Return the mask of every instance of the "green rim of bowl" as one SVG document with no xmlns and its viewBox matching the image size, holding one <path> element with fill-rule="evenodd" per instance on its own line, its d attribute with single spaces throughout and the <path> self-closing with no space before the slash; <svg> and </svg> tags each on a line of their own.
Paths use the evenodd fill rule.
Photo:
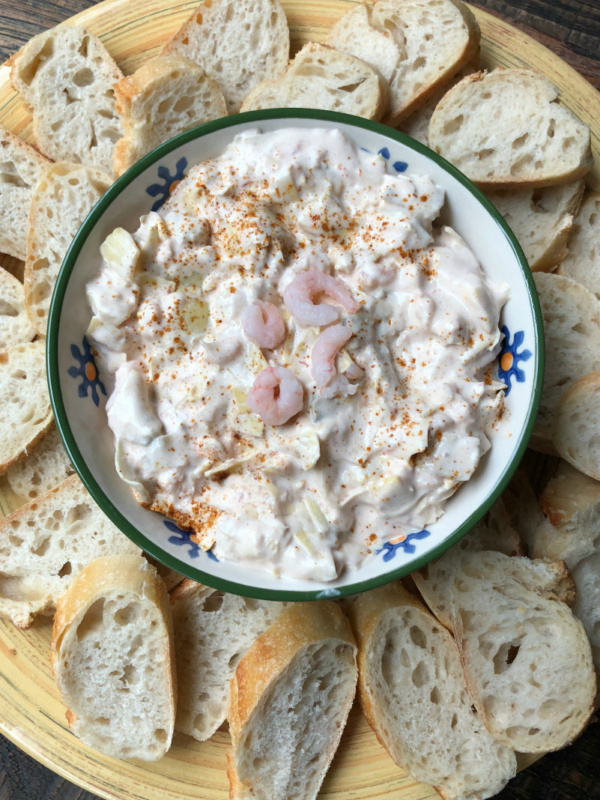
<svg viewBox="0 0 600 800">
<path fill-rule="evenodd" d="M 137 545 L 162 564 L 196 581 L 224 591 L 260 599 L 283 601 L 301 601 L 353 595 L 388 583 L 398 579 L 423 566 L 440 555 L 459 540 L 483 517 L 503 491 L 516 469 L 525 451 L 532 431 L 542 392 L 544 359 L 542 316 L 533 278 L 522 250 L 510 228 L 490 201 L 460 171 L 438 154 L 404 134 L 384 125 L 346 114 L 309 109 L 275 109 L 243 113 L 209 122 L 178 135 L 145 156 L 114 182 L 90 212 L 75 237 L 65 257 L 56 282 L 49 313 L 47 355 L 47 369 L 51 402 L 58 429 L 73 465 L 93 499 L 114 524 Z M 274 119 L 287 119 L 292 126 L 294 119 L 313 119 L 317 125 L 321 121 L 342 123 L 367 130 L 397 142 L 428 157 L 468 189 L 501 228 L 523 272 L 534 317 L 535 341 L 534 386 L 525 423 L 513 456 L 485 501 L 444 542 L 411 562 L 372 578 L 344 586 L 301 591 L 268 589 L 241 584 L 206 573 L 171 555 L 147 538 L 121 514 L 97 483 L 79 451 L 66 414 L 61 391 L 58 364 L 58 339 L 62 307 L 69 279 L 83 245 L 103 213 L 130 183 L 146 169 L 182 145 L 208 134 L 234 126 Z"/>
</svg>

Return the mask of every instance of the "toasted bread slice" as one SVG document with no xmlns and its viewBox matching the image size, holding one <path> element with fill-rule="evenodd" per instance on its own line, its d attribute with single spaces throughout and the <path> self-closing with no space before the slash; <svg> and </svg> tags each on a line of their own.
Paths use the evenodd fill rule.
<svg viewBox="0 0 600 800">
<path fill-rule="evenodd" d="M 334 25 L 326 39 L 326 44 L 365 61 L 378 71 L 390 87 L 390 107 L 385 121 L 392 126 L 409 116 L 479 52 L 480 30 L 474 15 L 461 0 L 377 0 L 373 5 L 357 4 Z"/>
<path fill-rule="evenodd" d="M 179 698 L 176 721 L 176 729 L 201 741 L 209 738 L 226 719 L 229 699 L 229 684 L 239 661 L 253 643 L 277 618 L 289 604 L 257 600 L 224 593 L 187 579 L 170 594 L 175 634 L 177 671 L 180 683 Z"/>
<path fill-rule="evenodd" d="M 116 106 L 122 121 L 124 137 L 116 143 L 113 166 L 118 177 L 143 156 L 168 139 L 199 124 L 227 115 L 225 100 L 216 82 L 207 76 L 202 68 L 188 59 L 177 55 L 153 58 L 147 62 L 134 73 L 115 84 Z"/>
<path fill-rule="evenodd" d="M 581 620 L 589 639 L 594 663 L 597 675 L 600 676 L 600 547 L 593 554 L 581 560 L 573 571 L 573 576 L 577 589 L 577 595 L 573 610 L 574 614 Z"/>
<path fill-rule="evenodd" d="M 543 391 L 538 416 L 536 420 L 530 446 L 543 452 L 554 453 L 555 449 L 552 440 L 555 411 L 562 393 L 573 381 L 586 374 L 600 369 L 600 301 L 587 289 L 569 278 L 556 274 L 536 273 L 534 277 L 543 316 L 546 354 Z"/>
<path fill-rule="evenodd" d="M 584 199 L 574 222 L 573 229 L 568 242 L 568 254 L 559 267 L 560 274 L 573 279 L 585 286 L 591 291 L 600 297 L 600 237 L 599 233 L 600 213 L 600 193 L 589 193 Z"/>
<path fill-rule="evenodd" d="M 155 569 L 140 555 L 113 555 L 95 559 L 74 580 L 67 591 L 58 601 L 54 622 L 51 655 L 52 670 L 64 701 L 68 708 L 67 717 L 71 730 L 88 745 L 111 757 L 155 761 L 162 757 L 170 747 L 174 726 L 176 694 L 172 622 L 167 592 Z"/>
<path fill-rule="evenodd" d="M 23 284 L 15 277 L 0 266 L 0 352 L 8 349 L 13 346 L 29 342 L 35 337 L 36 331 L 31 322 L 25 309 L 24 292 Z"/>
<path fill-rule="evenodd" d="M 40 179 L 41 171 L 49 162 L 42 154 L 0 126 L 0 150 L 2 165 L 0 172 L 0 252 L 9 254 L 21 260 L 25 260 L 29 208 L 34 187 Z"/>
<path fill-rule="evenodd" d="M 230 781 L 230 799 L 265 798 L 273 800 L 311 800 L 315 798 L 338 745 L 355 693 L 357 676 L 355 643 L 348 621 L 334 603 L 327 601 L 294 604 L 282 614 L 266 632 L 256 640 L 239 663 L 232 679 L 228 716 L 233 749 L 228 758 L 228 773 Z"/>
<path fill-rule="evenodd" d="M 575 380 L 561 395 L 555 414 L 552 438 L 555 447 L 560 456 L 581 472 L 596 480 L 600 480 L 600 371 L 595 371 Z"/>
<path fill-rule="evenodd" d="M 582 178 L 593 165 L 589 127 L 580 121 L 565 107 L 558 103 L 558 90 L 547 78 L 531 70 L 520 69 L 497 69 L 489 73 L 482 72 L 466 77 L 445 95 L 434 111 L 429 128 L 429 141 L 432 148 L 449 160 L 480 186 L 492 188 L 540 187 L 569 182 Z"/>
<path fill-rule="evenodd" d="M 3 405 L 3 411 L 0 417 L 0 475 L 5 473 L 11 465 L 27 455 L 48 430 L 53 420 L 46 378 L 45 357 L 45 343 L 41 340 L 13 347 L 0 353 L 0 395 Z"/>
<path fill-rule="evenodd" d="M 0 521 L 0 614 L 9 617 L 17 627 L 28 628 L 37 614 L 52 615 L 58 598 L 87 564 L 97 557 L 113 554 L 120 555 L 139 554 L 139 549 L 115 527 L 94 502 L 77 476 L 73 474 L 55 489 L 41 496 Z"/>
<path fill-rule="evenodd" d="M 98 38 L 82 27 L 61 25 L 41 33 L 30 40 L 14 58 L 11 73 L 12 86 L 22 97 L 33 115 L 33 129 L 36 142 L 42 152 L 55 161 L 68 161 L 85 164 L 111 174 L 113 167 L 113 152 L 116 141 L 122 136 L 120 121 L 116 111 L 113 85 L 124 76 Z"/>
<path fill-rule="evenodd" d="M 485 193 L 500 212 L 513 231 L 522 248 L 532 271 L 553 271 L 567 255 L 567 241 L 573 225 L 574 217 L 580 206 L 584 188 L 584 181 L 576 181 L 568 184 L 536 189 L 506 190 L 492 190 Z"/>
<path fill-rule="evenodd" d="M 55 282 L 64 257 L 77 231 L 96 202 L 112 183 L 111 176 L 96 169 L 72 163 L 58 162 L 45 169 L 34 193 L 30 209 L 27 254 L 25 269 L 25 302 L 30 317 L 39 334 L 45 335 L 51 298 Z"/>
<path fill-rule="evenodd" d="M 564 747 L 580 734 L 591 716 L 596 689 L 596 682 L 590 646 L 582 624 L 561 599 L 567 595 L 574 600 L 574 585 L 564 564 L 509 557 L 499 552 L 484 551 L 463 554 L 453 573 L 450 594 L 455 633 L 468 686 L 476 707 L 487 728 L 497 740 L 520 752 L 546 752 Z M 565 691 L 564 676 L 569 675 L 569 691 Z"/>
<path fill-rule="evenodd" d="M 351 617 L 358 644 L 359 682 L 359 699 L 365 716 L 381 742 L 397 765 L 408 772 L 414 779 L 434 786 L 445 800 L 478 800 L 496 795 L 516 772 L 516 758 L 514 752 L 493 739 L 472 707 L 456 645 L 452 637 L 416 598 L 398 584 L 391 584 L 359 596 L 351 608 Z"/>
<path fill-rule="evenodd" d="M 484 550 L 497 550 L 510 556 L 523 555 L 519 536 L 511 523 L 509 515 L 500 497 L 485 518 L 458 542 L 440 557 L 419 570 L 412 573 L 411 577 L 427 605 L 440 622 L 448 629 L 453 629 L 450 602 L 451 598 L 448 591 L 452 574 L 463 553 Z"/>
<path fill-rule="evenodd" d="M 284 75 L 279 80 L 267 80 L 257 86 L 244 101 L 241 110 L 246 111 L 269 108 L 316 108 L 352 114 L 374 120 L 381 119 L 387 106 L 388 95 L 385 85 L 376 71 L 363 61 L 320 44 L 309 43 L 300 50 Z"/>
<path fill-rule="evenodd" d="M 289 57 L 289 31 L 286 16 L 279 0 L 209 0 L 194 10 L 188 19 L 162 50 L 161 55 L 178 55 L 186 57 L 197 63 L 219 86 L 225 99 L 229 113 L 238 113 L 244 99 L 255 86 L 267 78 L 276 78 L 285 72 Z"/>
<path fill-rule="evenodd" d="M 56 487 L 75 471 L 63 445 L 59 433 L 53 423 L 49 430 L 25 459 L 19 461 L 9 468 L 6 474 L 6 478 L 13 492 L 29 502 Z"/>
</svg>

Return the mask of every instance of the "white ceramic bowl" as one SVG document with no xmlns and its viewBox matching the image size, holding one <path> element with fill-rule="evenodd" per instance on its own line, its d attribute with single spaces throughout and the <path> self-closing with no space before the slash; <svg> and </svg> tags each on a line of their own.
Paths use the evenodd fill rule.
<svg viewBox="0 0 600 800">
<path fill-rule="evenodd" d="M 48 371 L 51 396 L 58 427 L 75 468 L 96 502 L 123 532 L 162 563 L 195 580 L 228 591 L 267 599 L 304 600 L 353 594 L 396 579 L 427 563 L 455 542 L 479 520 L 503 490 L 525 450 L 539 402 L 543 372 L 543 340 L 541 316 L 532 277 L 521 250 L 506 223 L 486 198 L 458 171 L 438 155 L 395 130 L 351 116 L 310 110 L 252 112 L 218 120 L 180 135 L 149 154 L 116 181 L 91 212 L 75 238 L 62 266 L 52 301 L 48 332 Z M 307 128 L 339 128 L 359 146 L 382 155 L 397 172 L 427 174 L 445 189 L 448 198 L 441 218 L 467 240 L 487 275 L 510 284 L 512 294 L 501 315 L 506 337 L 499 361 L 499 375 L 506 383 L 507 424 L 492 439 L 492 448 L 481 462 L 472 479 L 451 498 L 441 519 L 426 530 L 387 545 L 356 572 L 348 572 L 332 584 L 274 578 L 269 573 L 218 560 L 198 547 L 186 533 L 164 517 L 141 507 L 115 470 L 113 436 L 107 424 L 103 389 L 85 335 L 91 316 L 84 287 L 100 268 L 99 246 L 117 225 L 135 231 L 140 216 L 161 207 L 173 182 L 182 178 L 189 166 L 221 153 L 237 134 L 249 129 L 268 131 L 292 126 Z"/>
</svg>

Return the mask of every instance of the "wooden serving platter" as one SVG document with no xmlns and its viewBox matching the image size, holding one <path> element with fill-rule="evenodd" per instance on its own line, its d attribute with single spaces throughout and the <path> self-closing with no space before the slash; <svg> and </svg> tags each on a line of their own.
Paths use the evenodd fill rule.
<svg viewBox="0 0 600 800">
<path fill-rule="evenodd" d="M 112 760 L 84 745 L 69 732 L 63 706 L 50 674 L 48 658 L 51 629 L 50 620 L 39 620 L 29 631 L 19 631 L 5 620 L 0 620 L 0 732 L 29 754 L 54 771 L 103 798 L 119 800 L 226 800 L 229 794 L 224 762 L 230 739 L 226 730 L 221 730 L 208 742 L 200 743 L 186 736 L 176 735 L 170 753 L 156 764 Z M 417 783 L 396 768 L 355 706 L 351 715 L 337 754 L 319 796 L 324 800 L 432 800 L 439 797 L 432 788 Z M 197 3 L 193 0 L 106 0 L 70 20 L 84 25 L 101 38 L 126 75 L 158 52 L 163 42 L 179 27 Z M 560 88 L 563 102 L 591 127 L 595 159 L 600 160 L 600 96 L 589 83 L 551 51 L 503 21 L 474 8 L 482 30 L 482 65 L 487 68 L 525 66 L 541 71 Z M 282 0 L 292 32 L 293 53 L 305 42 L 322 40 L 331 26 L 356 0 Z M 8 66 L 0 66 L 0 123 L 22 137 L 31 138 L 31 118 L 10 86 Z M 23 503 L 0 477 L 0 513 L 3 517 Z M 600 166 L 596 166 L 589 177 L 590 186 L 600 190 Z M 13 259 L 3 258 L 2 265 L 18 273 L 21 265 Z"/>
</svg>

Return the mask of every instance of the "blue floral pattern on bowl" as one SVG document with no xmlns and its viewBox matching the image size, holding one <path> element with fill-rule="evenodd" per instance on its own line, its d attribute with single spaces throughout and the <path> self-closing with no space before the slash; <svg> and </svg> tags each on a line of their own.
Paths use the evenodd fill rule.
<svg viewBox="0 0 600 800">
<path fill-rule="evenodd" d="M 408 535 L 396 538 L 386 542 L 382 548 L 377 551 L 377 554 L 384 553 L 383 557 L 383 561 L 387 562 L 395 558 L 396 554 L 400 548 L 404 553 L 413 554 L 416 550 L 416 546 L 411 542 L 414 540 L 421 540 L 430 536 L 430 531 L 424 530 L 408 534 Z"/>
<path fill-rule="evenodd" d="M 177 524 L 170 520 L 164 520 L 165 527 L 174 534 L 168 538 L 169 543 L 180 546 L 188 546 L 188 556 L 191 558 L 197 558 L 203 552 L 213 561 L 218 562 L 218 559 L 211 550 L 204 551 L 194 539 L 194 535 L 192 532 L 183 530 L 177 526 Z"/>
<path fill-rule="evenodd" d="M 511 342 L 511 335 L 507 326 L 503 325 L 501 330 L 505 337 L 502 350 L 499 356 L 498 378 L 506 384 L 505 396 L 508 396 L 511 390 L 513 377 L 519 383 L 525 382 L 526 378 L 524 370 L 519 367 L 519 363 L 528 361 L 533 354 L 527 349 L 519 350 L 524 340 L 524 331 L 516 331 Z"/>
<path fill-rule="evenodd" d="M 79 363 L 78 367 L 70 366 L 67 373 L 74 379 L 82 379 L 78 387 L 78 396 L 81 398 L 86 398 L 89 392 L 95 405 L 99 407 L 99 391 L 106 397 L 106 390 L 104 385 L 100 379 L 94 356 L 88 339 L 84 336 L 82 342 L 83 347 L 82 351 L 76 344 L 71 344 L 70 348 L 73 358 Z"/>
<path fill-rule="evenodd" d="M 397 160 L 392 162 L 392 166 L 396 173 L 401 173 L 405 172 L 408 168 L 408 162 Z M 391 157 L 390 151 L 388 147 L 383 147 L 377 151 L 377 154 L 381 156 L 385 160 L 386 160 L 388 163 Z M 373 152 L 364 147 L 359 148 L 364 152 L 370 153 Z"/>
<path fill-rule="evenodd" d="M 183 156 L 177 161 L 174 174 L 172 175 L 168 167 L 162 165 L 158 167 L 157 172 L 158 176 L 162 183 L 153 183 L 145 189 L 146 193 L 152 197 L 159 198 L 152 204 L 151 211 L 158 211 L 167 200 L 177 184 L 184 178 L 188 163 L 187 157 Z"/>
</svg>

